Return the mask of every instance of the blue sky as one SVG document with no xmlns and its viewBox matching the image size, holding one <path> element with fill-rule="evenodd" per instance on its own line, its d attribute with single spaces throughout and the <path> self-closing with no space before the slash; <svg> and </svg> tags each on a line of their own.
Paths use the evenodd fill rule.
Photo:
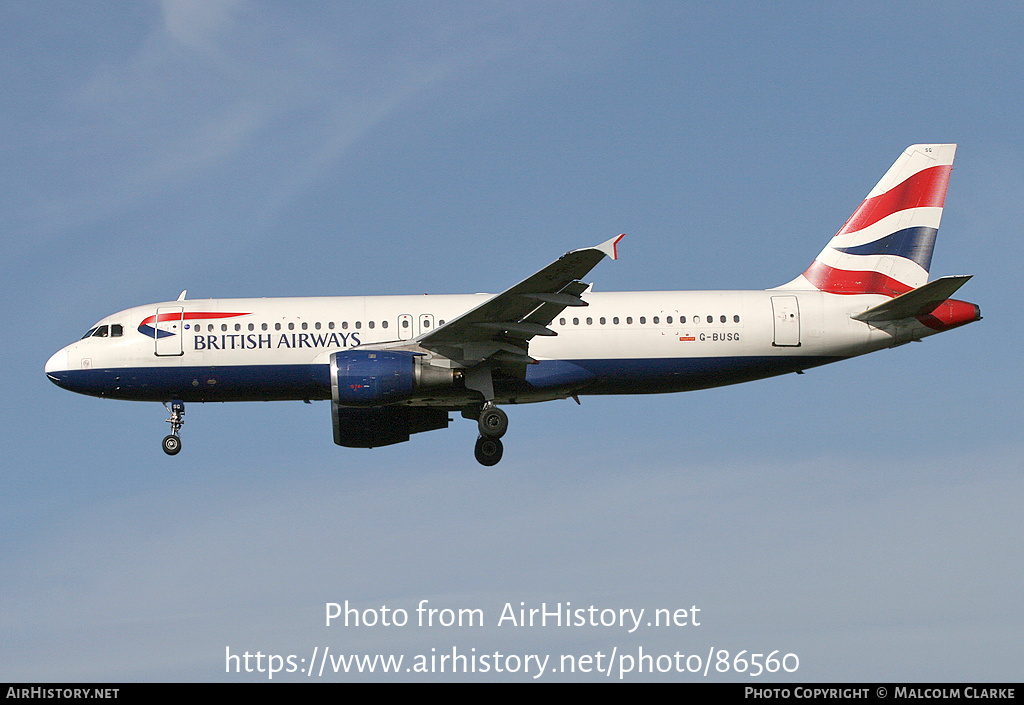
<svg viewBox="0 0 1024 705">
<path fill-rule="evenodd" d="M 903 3 L 400 3 L 330 4 L 166 1 L 119 5 L 7 2 L 0 9 L 0 202 L 6 379 L 0 421 L 4 452 L 0 554 L 0 680 L 259 680 L 258 674 L 225 675 L 224 651 L 429 654 L 431 648 L 576 655 L 643 648 L 650 653 L 793 652 L 801 659 L 797 680 L 1013 680 L 1019 678 L 1021 456 L 1020 223 L 1024 215 L 1022 10 L 1017 4 Z M 188 405 L 182 455 L 168 459 L 157 447 L 166 430 L 163 407 L 69 395 L 41 373 L 46 358 L 114 310 L 177 297 L 283 296 L 498 291 L 566 252 L 626 232 L 618 261 L 601 263 L 590 277 L 598 290 L 767 288 L 788 281 L 805 268 L 902 150 L 916 142 L 959 143 L 931 274 L 975 274 L 960 295 L 981 305 L 985 321 L 940 337 L 797 375 L 680 396 L 596 398 L 513 408 L 502 464 L 485 470 L 472 459 L 473 425 L 463 420 L 398 446 L 361 452 L 333 445 L 327 403 Z M 624 608 L 701 607 L 702 626 L 627 634 L 615 629 L 513 629 L 492 626 L 504 602 Z M 323 603 L 347 600 L 362 606 L 481 608 L 489 623 L 481 629 L 325 628 Z"/>
</svg>

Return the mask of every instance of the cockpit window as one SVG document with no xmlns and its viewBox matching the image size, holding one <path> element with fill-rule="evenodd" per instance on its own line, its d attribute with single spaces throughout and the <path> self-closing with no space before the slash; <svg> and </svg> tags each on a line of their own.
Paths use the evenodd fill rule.
<svg viewBox="0 0 1024 705">
<path fill-rule="evenodd" d="M 119 337 L 123 336 L 123 324 L 111 324 L 107 325 L 97 326 L 90 329 L 86 334 L 82 336 L 83 340 L 90 337 Z"/>
</svg>

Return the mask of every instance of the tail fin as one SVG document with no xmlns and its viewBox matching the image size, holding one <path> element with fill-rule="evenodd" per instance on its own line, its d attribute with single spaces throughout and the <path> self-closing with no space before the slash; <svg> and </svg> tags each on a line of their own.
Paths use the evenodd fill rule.
<svg viewBox="0 0 1024 705">
<path fill-rule="evenodd" d="M 927 281 L 935 239 L 940 222 L 949 178 L 956 149 L 956 144 L 931 144 L 909 146 L 876 185 L 838 233 L 803 274 L 779 289 L 817 290 L 838 294 L 882 294 L 893 297 L 924 285 Z"/>
</svg>

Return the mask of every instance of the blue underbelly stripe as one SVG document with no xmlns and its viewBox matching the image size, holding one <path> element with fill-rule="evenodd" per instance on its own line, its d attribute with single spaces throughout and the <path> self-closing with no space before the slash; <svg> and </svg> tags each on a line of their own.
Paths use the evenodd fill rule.
<svg viewBox="0 0 1024 705">
<path fill-rule="evenodd" d="M 88 395 L 118 399 L 148 401 L 235 401 L 331 399 L 329 364 L 307 365 L 258 365 L 207 367 L 166 367 L 120 368 L 62 371 L 50 373 L 51 380 L 63 388 Z M 619 394 L 673 392 L 727 385 L 806 369 L 842 359 L 834 357 L 779 356 L 732 357 L 559 360 L 542 361 L 527 368 L 526 385 L 519 381 L 515 386 L 540 392 L 562 391 L 585 394 Z M 496 376 L 496 386 L 502 385 Z"/>
</svg>

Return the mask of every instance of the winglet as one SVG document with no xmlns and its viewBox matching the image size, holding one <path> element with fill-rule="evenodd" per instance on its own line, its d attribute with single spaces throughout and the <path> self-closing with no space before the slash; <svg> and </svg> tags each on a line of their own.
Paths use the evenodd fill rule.
<svg viewBox="0 0 1024 705">
<path fill-rule="evenodd" d="M 602 252 L 613 260 L 617 260 L 617 245 L 622 238 L 625 237 L 625 234 L 621 234 L 593 248 Z"/>
</svg>

